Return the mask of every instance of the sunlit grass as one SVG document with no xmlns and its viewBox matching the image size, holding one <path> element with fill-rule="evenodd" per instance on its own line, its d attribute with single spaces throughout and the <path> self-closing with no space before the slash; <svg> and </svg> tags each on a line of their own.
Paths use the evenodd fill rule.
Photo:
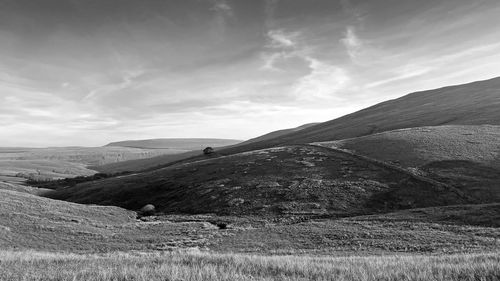
<svg viewBox="0 0 500 281">
<path fill-rule="evenodd" d="M 134 253 L 117 253 L 101 255 L 86 255 L 28 252 L 5 252 L 0 252 L 0 280 L 7 280 L 200 280 L 331 280 L 426 280 L 500 280 L 500 253 L 478 254 L 463 254 L 440 256 L 383 256 L 361 257 L 318 257 L 296 256 L 263 256 L 236 254 L 220 254 L 200 252 Z"/>
</svg>

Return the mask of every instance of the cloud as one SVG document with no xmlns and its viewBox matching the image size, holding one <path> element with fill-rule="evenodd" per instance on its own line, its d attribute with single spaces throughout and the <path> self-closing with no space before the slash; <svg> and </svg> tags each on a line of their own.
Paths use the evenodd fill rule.
<svg viewBox="0 0 500 281">
<path fill-rule="evenodd" d="M 297 31 L 293 32 L 287 32 L 282 29 L 272 29 L 267 32 L 267 38 L 268 42 L 266 46 L 268 50 L 261 55 L 264 61 L 264 65 L 260 69 L 266 70 L 270 70 L 274 71 L 279 70 L 275 65 L 277 61 L 301 56 L 299 47 L 299 40 L 301 33 Z"/>
<path fill-rule="evenodd" d="M 233 9 L 225 0 L 215 0 L 212 7 L 211 6 L 211 10 L 216 12 L 217 14 L 222 16 L 225 17 L 230 17 L 234 16 Z"/>
<path fill-rule="evenodd" d="M 268 37 L 270 41 L 270 45 L 269 46 L 273 48 L 292 48 L 296 46 L 297 44 L 296 40 L 300 36 L 300 32 L 285 32 L 284 30 L 280 29 L 276 29 L 274 30 L 269 30 L 267 34 Z"/>
<path fill-rule="evenodd" d="M 425 74 L 433 70 L 433 69 L 434 68 L 425 66 L 417 65 L 406 65 L 401 68 L 393 73 L 390 78 L 385 79 L 373 82 L 366 85 L 366 88 L 371 88 L 381 86 L 390 83 L 411 78 L 417 77 Z"/>
<path fill-rule="evenodd" d="M 347 52 L 349 56 L 352 60 L 356 60 L 358 57 L 360 53 L 363 46 L 363 42 L 357 35 L 354 26 L 347 26 L 344 36 L 345 37 L 340 40 L 346 49 Z"/>
<path fill-rule="evenodd" d="M 350 78 L 347 72 L 342 68 L 308 57 L 309 65 L 311 72 L 307 75 L 299 79 L 292 87 L 293 91 L 299 100 L 308 100 L 312 101 L 320 99 L 334 99 L 339 98 L 335 94 L 346 87 L 350 81 Z"/>
</svg>

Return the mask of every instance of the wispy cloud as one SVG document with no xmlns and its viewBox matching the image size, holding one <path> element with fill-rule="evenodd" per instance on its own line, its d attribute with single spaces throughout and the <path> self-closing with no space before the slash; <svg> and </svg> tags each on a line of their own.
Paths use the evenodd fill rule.
<svg viewBox="0 0 500 281">
<path fill-rule="evenodd" d="M 344 37 L 340 40 L 345 47 L 347 52 L 349 56 L 353 61 L 357 60 L 358 57 L 362 49 L 363 45 L 363 41 L 359 38 L 357 34 L 354 26 L 348 26 L 345 32 Z"/>
<path fill-rule="evenodd" d="M 386 84 L 403 80 L 420 76 L 425 74 L 433 70 L 433 68 L 424 66 L 414 65 L 406 65 L 394 71 L 390 78 L 385 79 L 373 82 L 366 85 L 366 88 L 371 88 L 381 86 Z"/>
<path fill-rule="evenodd" d="M 264 62 L 262 69 L 275 71 L 280 69 L 275 66 L 276 62 L 283 59 L 287 59 L 295 57 L 300 57 L 300 44 L 299 40 L 301 33 L 297 31 L 291 32 L 287 32 L 282 29 L 272 29 L 267 32 L 267 38 L 268 42 L 266 45 L 267 49 L 262 55 Z"/>
<path fill-rule="evenodd" d="M 280 29 L 276 29 L 274 30 L 269 30 L 267 34 L 267 35 L 270 40 L 270 47 L 277 48 L 291 48 L 297 45 L 296 39 L 300 36 L 300 32 L 285 32 L 284 30 Z"/>
<path fill-rule="evenodd" d="M 299 100 L 308 100 L 312 101 L 325 100 L 333 100 L 338 99 L 338 91 L 344 89 L 350 81 L 350 78 L 347 72 L 343 69 L 334 65 L 329 64 L 310 57 L 305 58 L 309 61 L 310 73 L 300 78 L 292 87 L 293 91 Z"/>
</svg>

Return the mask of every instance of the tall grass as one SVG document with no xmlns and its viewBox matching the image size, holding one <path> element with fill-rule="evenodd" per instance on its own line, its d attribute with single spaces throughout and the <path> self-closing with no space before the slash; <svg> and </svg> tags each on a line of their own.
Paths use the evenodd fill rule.
<svg viewBox="0 0 500 281">
<path fill-rule="evenodd" d="M 221 254 L 198 252 L 142 253 L 117 253 L 101 255 L 85 255 L 27 252 L 18 252 L 0 251 L 0 280 L 175 280 L 192 281 L 229 280 L 233 281 L 252 280 L 361 280 L 392 280 L 396 281 L 415 280 L 429 281 L 456 280 L 478 281 L 487 280 L 500 280 L 500 253 L 478 254 L 463 254 L 439 256 L 383 256 L 361 257 L 315 257 L 293 256 L 262 256 L 238 254 Z"/>
</svg>

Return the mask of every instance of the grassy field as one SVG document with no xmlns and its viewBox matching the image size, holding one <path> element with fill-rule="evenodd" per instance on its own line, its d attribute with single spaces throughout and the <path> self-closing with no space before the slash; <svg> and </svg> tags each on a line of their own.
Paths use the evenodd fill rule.
<svg viewBox="0 0 500 281">
<path fill-rule="evenodd" d="M 147 149 L 123 147 L 113 147 L 72 147 L 38 148 L 4 148 L 0 147 L 0 182 L 16 184 L 25 184 L 26 180 L 48 180 L 66 178 L 70 178 L 78 176 L 88 176 L 97 173 L 97 171 L 88 167 L 131 160 L 148 158 L 168 154 L 172 155 L 185 152 L 185 150 L 179 149 Z"/>
<path fill-rule="evenodd" d="M 454 207 L 460 211 L 448 208 L 408 211 L 371 217 L 359 217 L 339 219 L 313 219 L 298 215 L 278 217 L 246 217 L 206 215 L 171 215 L 136 219 L 136 213 L 116 207 L 91 206 L 53 200 L 15 191 L 0 190 L 0 249 L 82 253 L 95 253 L 121 251 L 142 251 L 196 248 L 228 253 L 304 254 L 339 255 L 347 253 L 362 253 L 366 255 L 396 253 L 478 253 L 500 249 L 500 228 L 491 227 L 498 219 L 495 205 Z M 469 225 L 460 218 L 469 218 L 478 226 Z M 220 229 L 217 225 L 221 221 L 228 227 Z M 480 220 L 472 219 L 480 214 Z"/>
<path fill-rule="evenodd" d="M 371 280 L 406 281 L 474 281 L 479 280 L 489 281 L 500 280 L 500 253 L 494 253 L 431 256 L 413 255 L 390 256 L 342 257 L 280 256 L 264 256 L 233 254 L 223 254 L 199 252 L 131 253 L 116 253 L 101 255 L 86 255 L 28 252 L 11 252 L 1 251 L 0 256 L 0 280 L 128 280 L 163 280 L 194 281 L 227 280 L 235 281 L 252 280 L 307 280 L 366 281 Z"/>
</svg>

